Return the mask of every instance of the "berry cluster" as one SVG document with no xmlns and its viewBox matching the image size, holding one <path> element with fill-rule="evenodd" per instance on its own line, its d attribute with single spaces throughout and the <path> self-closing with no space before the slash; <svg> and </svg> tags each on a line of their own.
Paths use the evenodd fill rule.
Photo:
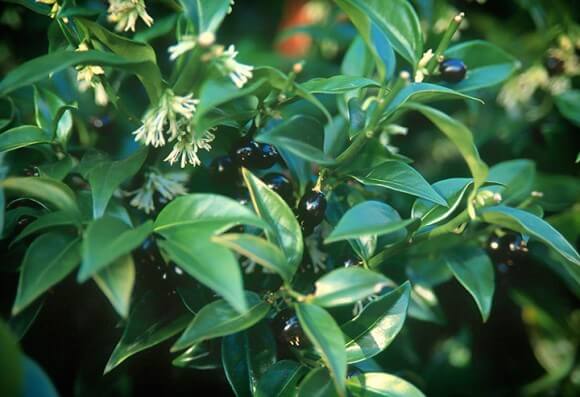
<svg viewBox="0 0 580 397">
<path fill-rule="evenodd" d="M 526 241 L 522 238 L 520 234 L 514 233 L 507 233 L 500 237 L 493 234 L 488 240 L 487 245 L 487 252 L 497 267 L 499 271 L 503 273 L 507 272 L 509 268 L 516 265 L 521 262 L 526 258 L 528 250 Z"/>
</svg>

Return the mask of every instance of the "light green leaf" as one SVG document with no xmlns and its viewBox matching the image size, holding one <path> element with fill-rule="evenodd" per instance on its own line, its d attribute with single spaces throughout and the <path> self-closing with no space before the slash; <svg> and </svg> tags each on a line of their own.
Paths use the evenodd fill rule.
<svg viewBox="0 0 580 397">
<path fill-rule="evenodd" d="M 490 168 L 488 178 L 489 181 L 501 184 L 505 186 L 498 189 L 502 196 L 502 203 L 518 202 L 526 198 L 532 190 L 534 185 L 536 173 L 535 163 L 533 161 L 524 159 L 516 159 L 499 163 Z"/>
<path fill-rule="evenodd" d="M 457 279 L 473 297 L 478 307 L 484 322 L 488 319 L 490 314 L 495 286 L 493 263 L 483 250 L 471 247 L 458 247 L 444 255 L 446 263 Z"/>
<path fill-rule="evenodd" d="M 84 237 L 82 245 L 82 263 L 77 278 L 79 282 L 84 282 L 92 276 L 101 271 L 120 257 L 130 252 L 141 244 L 152 232 L 152 222 L 148 221 L 136 228 L 132 229 L 120 219 L 113 217 L 107 215 L 90 223 L 87 228 Z"/>
<path fill-rule="evenodd" d="M 431 186 L 423 177 L 421 174 L 405 162 L 393 160 L 389 160 L 369 170 L 363 171 L 352 176 L 358 181 L 366 185 L 379 186 L 419 197 L 440 205 L 447 207 L 447 203 L 443 197 L 435 190 Z"/>
<path fill-rule="evenodd" d="M 47 144 L 51 142 L 51 138 L 50 135 L 38 127 L 30 125 L 22 125 L 0 133 L 0 152 L 6 152 L 33 145 L 40 144 Z"/>
<path fill-rule="evenodd" d="M 559 111 L 564 117 L 577 126 L 580 126 L 580 90 L 574 89 L 570 89 L 572 90 L 567 90 L 554 98 L 557 107 Z"/>
<path fill-rule="evenodd" d="M 242 169 L 242 174 L 250 194 L 253 206 L 258 215 L 269 225 L 271 230 L 266 230 L 266 234 L 270 242 L 274 243 L 282 249 L 290 266 L 294 268 L 298 266 L 302 259 L 304 249 L 301 229 L 295 217 L 293 212 L 279 195 L 272 190 L 262 181 L 246 169 Z"/>
<path fill-rule="evenodd" d="M 0 186 L 7 190 L 20 194 L 20 195 L 33 198 L 45 204 L 51 208 L 68 211 L 74 214 L 79 213 L 74 193 L 66 184 L 48 177 L 10 177 L 0 182 Z"/>
<path fill-rule="evenodd" d="M 315 291 L 310 302 L 325 307 L 330 307 L 354 303 L 365 298 L 370 295 L 379 293 L 383 287 L 387 286 L 389 280 L 379 273 L 367 269 L 351 267 L 352 268 L 342 268 L 334 270 L 318 279 L 315 284 Z"/>
<path fill-rule="evenodd" d="M 297 269 L 297 266 L 290 266 L 283 253 L 278 247 L 268 241 L 256 236 L 248 234 L 223 234 L 225 235 L 215 236 L 211 240 L 222 245 L 242 255 L 272 271 L 278 273 L 284 280 L 290 282 Z"/>
<path fill-rule="evenodd" d="M 205 306 L 198 312 L 193 320 L 180 337 L 172 347 L 171 351 L 177 351 L 199 343 L 205 340 L 219 337 L 236 333 L 252 326 L 265 317 L 271 306 L 262 300 L 258 295 L 252 292 L 245 292 L 245 298 L 249 307 L 248 311 L 241 313 L 224 300 L 215 301 Z"/>
<path fill-rule="evenodd" d="M 441 221 L 445 219 L 455 211 L 461 203 L 466 193 L 472 185 L 473 181 L 471 178 L 451 178 L 437 182 L 432 185 L 433 189 L 438 192 L 439 195 L 444 198 L 447 203 L 445 207 L 423 199 L 418 199 L 414 202 L 411 212 L 411 218 L 420 218 L 422 226 L 427 226 Z"/>
<path fill-rule="evenodd" d="M 216 32 L 231 6 L 230 0 L 179 0 L 184 9 L 184 12 L 194 25 L 198 35 L 205 32 Z"/>
<path fill-rule="evenodd" d="M 381 87 L 378 83 L 373 80 L 363 77 L 339 75 L 335 75 L 328 78 L 315 78 L 302 83 L 301 86 L 307 91 L 313 94 L 341 94 L 353 90 L 369 87 Z"/>
<path fill-rule="evenodd" d="M 347 379 L 347 387 L 354 397 L 426 397 L 423 393 L 413 385 L 405 380 L 396 376 L 384 373 L 365 373 L 365 374 Z"/>
<path fill-rule="evenodd" d="M 12 314 L 17 314 L 36 299 L 43 293 L 66 277 L 80 262 L 80 242 L 78 238 L 60 233 L 52 232 L 43 235 L 36 239 L 28 248 L 24 257 L 21 267 L 16 299 L 12 309 Z"/>
<path fill-rule="evenodd" d="M 331 315 L 320 307 L 312 304 L 302 303 L 295 304 L 295 307 L 297 316 L 302 327 L 318 353 L 320 354 L 325 364 L 330 371 L 336 390 L 341 397 L 345 397 L 345 384 L 347 365 L 346 354 L 342 332 Z"/>
<path fill-rule="evenodd" d="M 295 395 L 298 397 L 337 397 L 338 395 L 331 376 L 329 372 L 326 368 L 322 368 L 318 367 L 311 370 L 300 383 L 298 391 Z"/>
<path fill-rule="evenodd" d="M 346 339 L 347 362 L 352 363 L 366 360 L 382 352 L 394 339 L 402 328 L 405 321 L 409 304 L 411 287 L 409 282 L 406 283 L 370 303 L 354 318 L 346 323 L 341 327 Z"/>
<path fill-rule="evenodd" d="M 129 313 L 130 300 L 135 280 L 135 268 L 132 256 L 128 254 L 118 258 L 111 264 L 93 276 L 94 280 L 101 290 L 107 297 L 120 316 L 127 317 Z"/>
</svg>

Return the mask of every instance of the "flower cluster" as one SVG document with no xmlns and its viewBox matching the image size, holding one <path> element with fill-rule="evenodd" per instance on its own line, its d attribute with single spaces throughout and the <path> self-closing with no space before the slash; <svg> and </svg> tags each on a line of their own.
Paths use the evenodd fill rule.
<svg viewBox="0 0 580 397">
<path fill-rule="evenodd" d="M 86 91 L 89 87 L 93 88 L 95 92 L 95 103 L 101 106 L 106 106 L 108 102 L 108 96 L 104 87 L 99 77 L 98 76 L 104 75 L 104 71 L 102 67 L 97 65 L 88 65 L 81 67 L 77 67 L 77 78 L 79 90 L 82 92 Z M 85 42 L 81 42 L 76 50 L 77 51 L 86 51 L 90 49 Z"/>
<path fill-rule="evenodd" d="M 144 211 L 147 215 L 155 210 L 154 198 L 155 194 L 159 194 L 164 199 L 168 201 L 172 200 L 177 196 L 187 194 L 184 184 L 187 179 L 187 174 L 183 173 L 172 173 L 162 174 L 155 170 L 145 174 L 145 182 L 141 187 L 134 191 L 126 193 L 134 196 L 130 202 L 130 205 Z"/>
<path fill-rule="evenodd" d="M 153 23 L 154 21 L 152 17 L 147 13 L 144 1 L 142 0 L 109 0 L 108 17 L 108 21 L 116 24 L 115 29 L 118 31 L 135 31 L 135 25 L 139 17 L 149 28 Z"/>
</svg>

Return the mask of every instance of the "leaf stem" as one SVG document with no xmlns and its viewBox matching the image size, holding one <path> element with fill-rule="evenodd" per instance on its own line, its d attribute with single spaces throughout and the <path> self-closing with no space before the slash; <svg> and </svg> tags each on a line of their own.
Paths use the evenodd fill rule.
<svg viewBox="0 0 580 397">
<path fill-rule="evenodd" d="M 450 22 L 435 52 L 433 56 L 427 65 L 428 74 L 432 75 L 436 67 L 441 61 L 444 53 L 447 49 L 450 43 L 452 38 L 457 31 L 463 20 L 466 15 L 462 12 L 454 17 Z"/>
</svg>

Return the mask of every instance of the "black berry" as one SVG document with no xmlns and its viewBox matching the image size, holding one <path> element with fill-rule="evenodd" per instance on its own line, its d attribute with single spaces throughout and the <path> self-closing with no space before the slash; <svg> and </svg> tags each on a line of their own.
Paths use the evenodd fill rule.
<svg viewBox="0 0 580 397">
<path fill-rule="evenodd" d="M 291 203 L 293 199 L 293 187 L 291 182 L 285 175 L 278 173 L 269 173 L 263 177 L 263 180 L 266 184 L 269 187 L 273 190 L 284 199 L 287 203 Z"/>
<path fill-rule="evenodd" d="M 307 234 L 312 231 L 313 228 L 321 223 L 324 218 L 327 202 L 324 193 L 317 191 L 310 191 L 303 196 L 300 201 L 297 210 L 298 219 L 303 231 Z"/>
<path fill-rule="evenodd" d="M 300 348 L 306 346 L 308 343 L 308 339 L 301 326 L 297 317 L 293 311 L 289 309 L 285 309 L 278 314 L 274 320 L 275 335 L 282 346 L 289 346 L 295 348 Z"/>
<path fill-rule="evenodd" d="M 267 169 L 271 167 L 276 164 L 279 159 L 279 154 L 275 147 L 269 144 L 258 143 L 259 149 L 259 160 L 255 168 L 263 169 Z"/>
<path fill-rule="evenodd" d="M 509 266 L 513 266 L 525 258 L 528 251 L 527 245 L 520 235 L 515 233 L 508 233 L 500 237 L 493 235 L 490 237 L 487 243 L 487 251 L 490 256 L 500 271 L 505 271 Z"/>
<path fill-rule="evenodd" d="M 563 60 L 555 56 L 549 56 L 544 60 L 544 65 L 547 70 L 549 75 L 551 76 L 555 76 L 563 74 L 565 70 L 565 64 Z"/>
<path fill-rule="evenodd" d="M 210 166 L 210 174 L 212 178 L 215 178 L 216 182 L 221 183 L 230 183 L 236 180 L 239 174 L 235 163 L 231 156 L 227 155 L 215 157 Z"/>
<path fill-rule="evenodd" d="M 459 59 L 449 58 L 440 63 L 439 70 L 441 75 L 441 79 L 447 82 L 452 83 L 456 83 L 462 81 L 465 77 L 467 69 L 465 64 Z"/>
<path fill-rule="evenodd" d="M 258 143 L 248 138 L 242 138 L 234 148 L 231 155 L 237 165 L 242 167 L 251 168 L 259 168 L 261 161 L 261 152 L 260 147 Z"/>
</svg>

